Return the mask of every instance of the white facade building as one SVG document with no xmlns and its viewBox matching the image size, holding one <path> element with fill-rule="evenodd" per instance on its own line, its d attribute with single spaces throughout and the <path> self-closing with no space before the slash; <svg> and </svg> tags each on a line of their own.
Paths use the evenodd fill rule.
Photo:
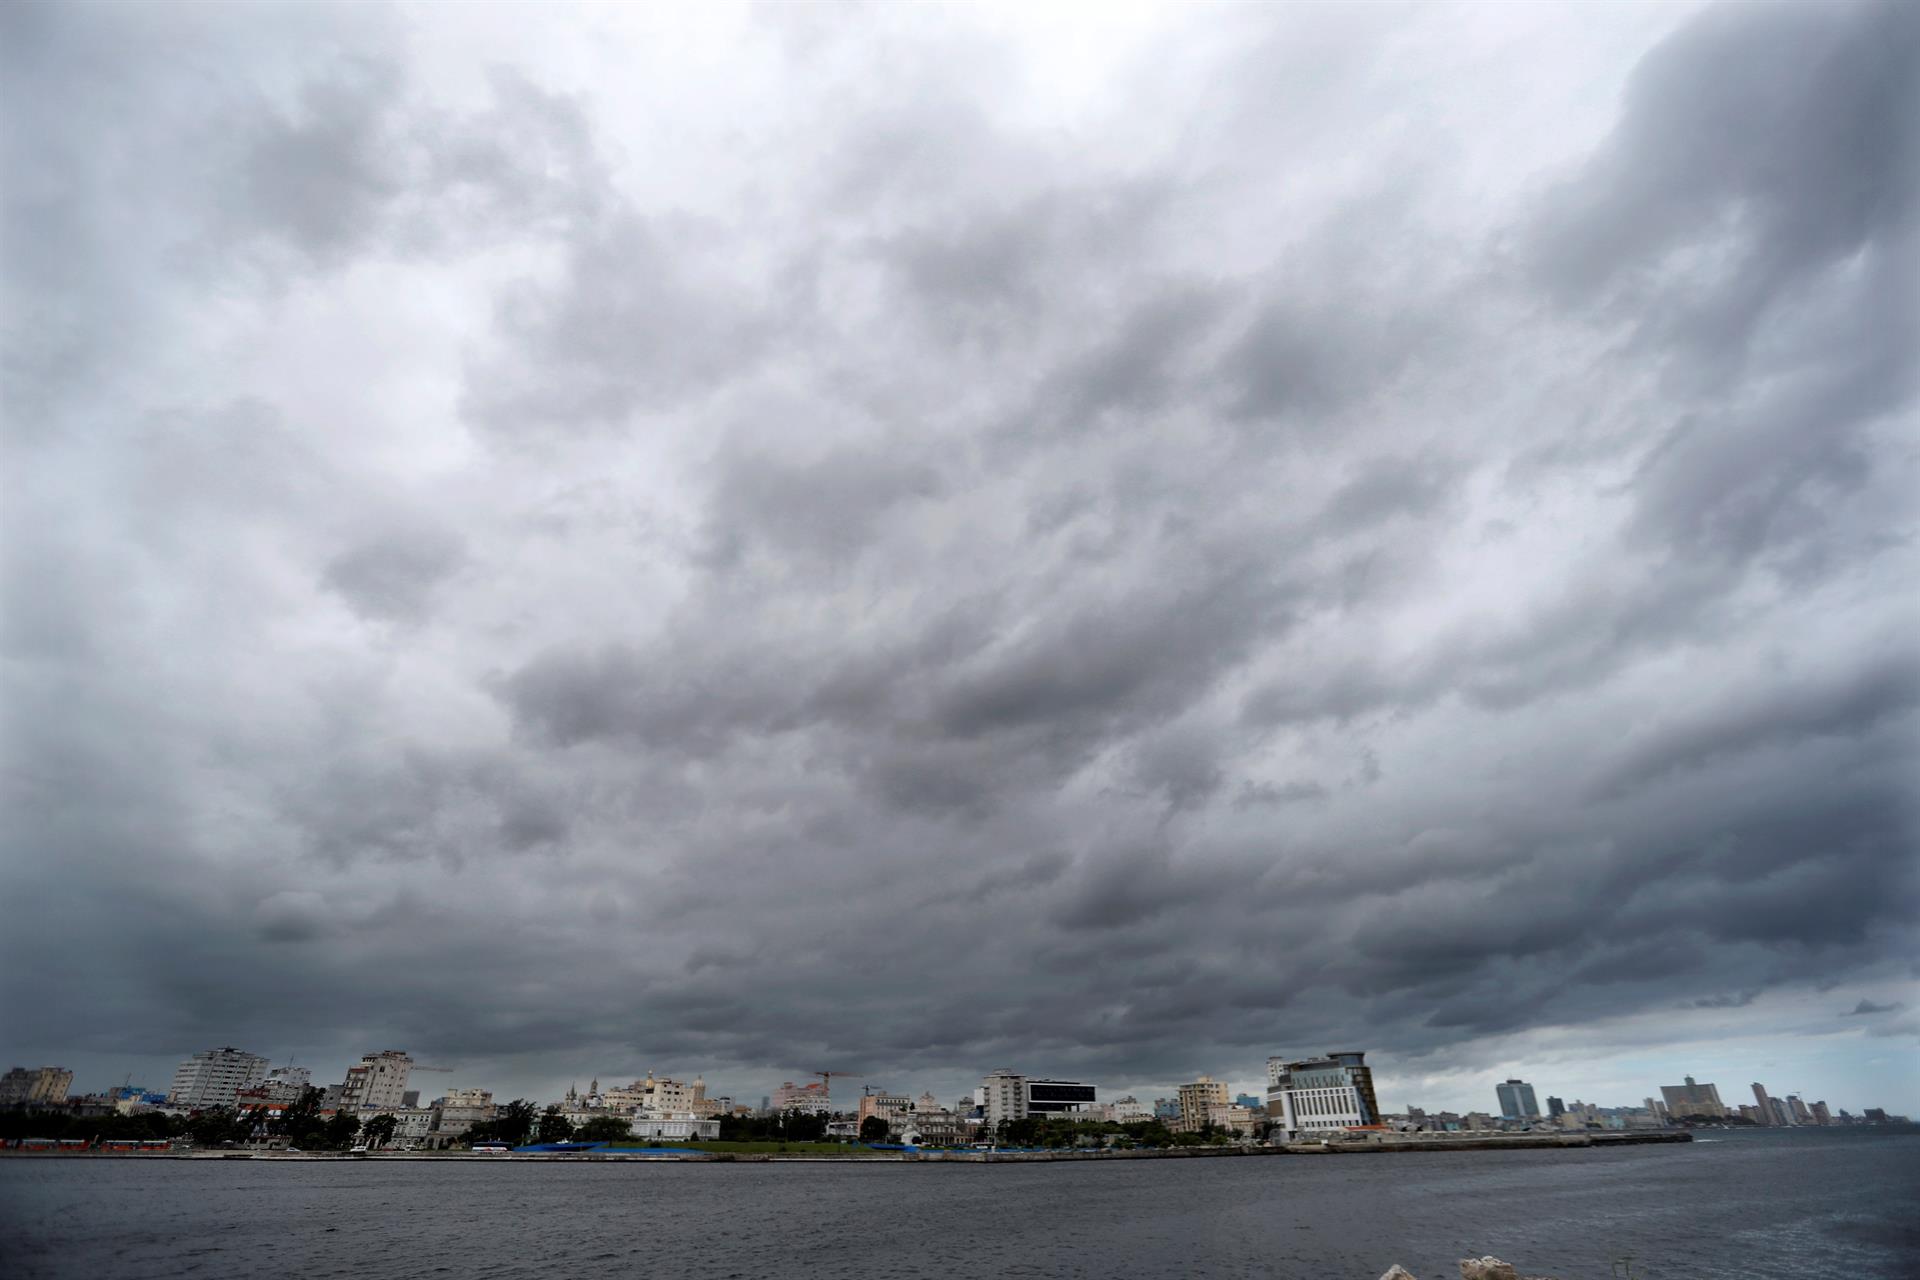
<svg viewBox="0 0 1920 1280">
<path fill-rule="evenodd" d="M 1372 1127 L 1380 1124 L 1370 1071 L 1364 1064 L 1362 1052 L 1338 1052 L 1316 1059 L 1289 1061 L 1276 1057 L 1268 1060 L 1267 1114 L 1287 1141 L 1302 1136 L 1315 1137 L 1351 1127 Z"/>
<path fill-rule="evenodd" d="M 221 1047 L 196 1053 L 177 1068 L 168 1092 L 168 1100 L 172 1105 L 190 1108 L 201 1108 L 234 1105 L 238 1091 L 256 1086 L 267 1077 L 269 1059 L 229 1047 Z"/>
<path fill-rule="evenodd" d="M 976 1097 L 983 1110 L 984 1121 L 989 1131 L 1003 1121 L 1015 1121 L 1025 1119 L 1028 1114 L 1026 1077 L 1009 1069 L 999 1069 L 984 1077 Z"/>
<path fill-rule="evenodd" d="M 403 1106 L 407 1081 L 414 1062 L 404 1051 L 388 1050 L 375 1054 L 364 1055 L 360 1063 L 349 1069 L 340 1093 L 338 1107 L 346 1111 L 395 1110 Z"/>
<path fill-rule="evenodd" d="M 674 1114 L 644 1114 L 633 1118 L 630 1123 L 630 1131 L 635 1138 L 674 1141 L 718 1138 L 720 1123 L 718 1119 L 700 1117 L 690 1113 Z"/>
</svg>

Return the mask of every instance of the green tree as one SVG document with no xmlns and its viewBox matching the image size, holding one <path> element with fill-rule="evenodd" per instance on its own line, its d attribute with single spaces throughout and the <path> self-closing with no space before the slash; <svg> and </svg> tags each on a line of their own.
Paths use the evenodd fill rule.
<svg viewBox="0 0 1920 1280">
<path fill-rule="evenodd" d="M 526 1144 L 535 1124 L 535 1103 L 524 1099 L 516 1099 L 498 1108 L 491 1126 L 493 1136 L 514 1146 L 521 1146 Z"/>
<path fill-rule="evenodd" d="M 314 1144 L 321 1149 L 339 1151 L 347 1150 L 354 1145 L 360 1131 L 360 1123 L 357 1117 L 349 1112 L 341 1111 L 326 1120 L 317 1133 Z"/>
<path fill-rule="evenodd" d="M 878 1115 L 869 1115 L 859 1123 L 859 1139 L 863 1142 L 884 1142 L 888 1135 L 888 1126 L 886 1121 Z"/>
<path fill-rule="evenodd" d="M 536 1131 L 536 1141 L 543 1143 L 556 1143 L 565 1142 L 574 1135 L 574 1125 L 561 1113 L 557 1104 L 548 1107 L 539 1119 Z"/>
<path fill-rule="evenodd" d="M 577 1140 L 585 1142 L 618 1142 L 632 1138 L 630 1121 L 620 1117 L 606 1116 L 593 1118 L 581 1126 L 574 1134 Z"/>
<path fill-rule="evenodd" d="M 387 1146 L 392 1141 L 398 1125 L 398 1118 L 390 1114 L 379 1114 L 368 1120 L 361 1128 L 360 1141 L 373 1150 Z"/>
</svg>

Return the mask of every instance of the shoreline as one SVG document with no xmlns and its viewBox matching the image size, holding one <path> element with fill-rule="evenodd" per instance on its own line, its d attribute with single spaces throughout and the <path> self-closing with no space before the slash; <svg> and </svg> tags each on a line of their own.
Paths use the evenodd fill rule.
<svg viewBox="0 0 1920 1280">
<path fill-rule="evenodd" d="M 470 1152 L 391 1152 L 369 1153 L 245 1151 L 0 1151 L 0 1159 L 120 1159 L 147 1162 L 167 1161 L 354 1162 L 360 1161 L 505 1164 L 534 1163 L 805 1163 L 984 1164 L 1094 1162 L 1153 1159 L 1195 1159 L 1262 1156 L 1379 1154 L 1399 1152 L 1470 1151 L 1526 1149 L 1576 1150 L 1602 1147 L 1693 1142 L 1691 1132 L 1599 1134 L 1512 1134 L 1483 1137 L 1419 1138 L 1350 1142 L 1111 1151 L 890 1151 L 859 1155 L 709 1152 L 696 1149 L 667 1153 L 652 1150 L 480 1155 Z"/>
</svg>

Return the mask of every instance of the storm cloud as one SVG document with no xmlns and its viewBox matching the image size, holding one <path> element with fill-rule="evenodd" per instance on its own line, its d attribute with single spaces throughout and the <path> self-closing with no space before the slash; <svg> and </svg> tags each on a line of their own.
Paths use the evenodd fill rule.
<svg viewBox="0 0 1920 1280">
<path fill-rule="evenodd" d="M 1609 1075 L 1618 1059 L 1739 1072 L 1711 1041 L 1778 1049 L 1920 1034 L 1898 1011 L 1917 974 L 1920 351 L 1920 10 L 1892 1 L 1546 13 L 1477 8 L 1150 9 L 1094 27 L 926 9 L 668 12 L 12 4 L 0 16 L 0 80 L 6 85 L 3 730 L 1 1053 L 117 1080 L 219 1042 L 334 1068 L 389 1045 L 462 1067 L 461 1083 L 551 1095 L 575 1076 L 695 1070 L 746 1099 L 817 1067 L 947 1094 L 1006 1063 L 1148 1092 L 1203 1072 L 1252 1085 L 1267 1054 L 1368 1048 L 1390 1101 L 1474 1102 L 1496 1070 L 1588 1081 L 1633 1102 L 1664 1081 Z M 1861 1103 L 1920 1107 L 1909 1077 L 1847 1076 Z"/>
</svg>

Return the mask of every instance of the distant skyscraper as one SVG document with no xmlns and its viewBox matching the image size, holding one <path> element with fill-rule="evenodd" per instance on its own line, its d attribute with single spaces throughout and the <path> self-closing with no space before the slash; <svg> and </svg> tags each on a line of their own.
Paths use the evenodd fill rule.
<svg viewBox="0 0 1920 1280">
<path fill-rule="evenodd" d="M 1826 1101 L 1818 1101 L 1811 1105 L 1811 1113 L 1815 1124 L 1823 1126 L 1832 1124 L 1832 1116 Z"/>
<path fill-rule="evenodd" d="M 1789 1095 L 1787 1100 L 1790 1111 L 1796 1124 L 1803 1125 L 1812 1125 L 1813 1117 L 1800 1097 L 1796 1095 Z"/>
<path fill-rule="evenodd" d="M 1756 1108 L 1759 1116 L 1758 1123 L 1764 1126 L 1771 1126 L 1774 1122 L 1771 1100 L 1763 1084 L 1755 1081 L 1751 1086 L 1756 1102 Z"/>
<path fill-rule="evenodd" d="M 1565 1114 L 1566 1108 L 1562 1099 L 1555 1096 L 1549 1095 L 1547 1101 L 1549 1117 L 1556 1119 Z"/>
<path fill-rule="evenodd" d="M 1540 1118 L 1540 1113 L 1533 1085 L 1515 1078 L 1511 1078 L 1495 1086 L 1503 1119 L 1521 1121 Z"/>
</svg>

